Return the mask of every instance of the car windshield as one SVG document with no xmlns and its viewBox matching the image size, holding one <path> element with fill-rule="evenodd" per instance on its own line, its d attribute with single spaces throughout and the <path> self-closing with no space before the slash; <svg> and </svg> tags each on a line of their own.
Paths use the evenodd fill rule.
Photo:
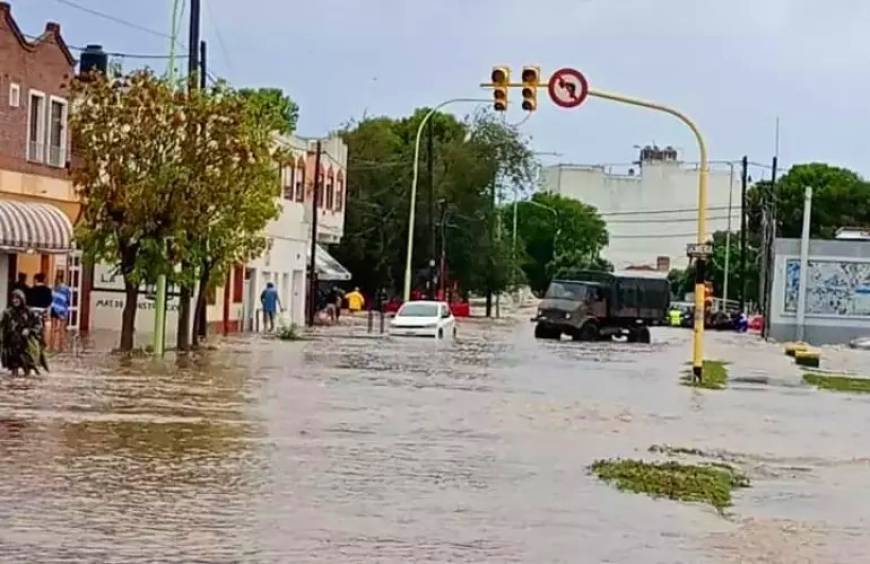
<svg viewBox="0 0 870 564">
<path fill-rule="evenodd" d="M 421 303 L 408 303 L 401 308 L 398 313 L 398 316 L 403 317 L 439 317 L 439 308 L 437 304 Z"/>
<path fill-rule="evenodd" d="M 549 287 L 545 296 L 548 299 L 557 299 L 579 301 L 585 300 L 590 290 L 589 286 L 581 283 L 561 282 L 552 282 Z"/>
</svg>

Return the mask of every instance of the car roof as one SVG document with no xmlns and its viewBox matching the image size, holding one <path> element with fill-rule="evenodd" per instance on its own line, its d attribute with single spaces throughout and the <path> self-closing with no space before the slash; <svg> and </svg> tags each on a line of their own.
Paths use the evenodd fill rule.
<svg viewBox="0 0 870 564">
<path fill-rule="evenodd" d="M 403 305 L 413 304 L 436 305 L 447 305 L 446 302 L 441 301 L 421 300 L 413 300 L 405 302 Z"/>
</svg>

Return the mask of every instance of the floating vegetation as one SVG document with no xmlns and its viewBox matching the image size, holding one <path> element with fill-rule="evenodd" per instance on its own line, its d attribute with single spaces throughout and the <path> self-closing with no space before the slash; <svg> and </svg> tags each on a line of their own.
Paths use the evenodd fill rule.
<svg viewBox="0 0 870 564">
<path fill-rule="evenodd" d="M 749 479 L 731 467 L 723 464 L 711 465 L 690 465 L 673 462 L 649 462 L 615 459 L 596 461 L 590 468 L 593 473 L 601 479 L 613 484 L 620 490 L 646 494 L 655 497 L 664 497 L 679 501 L 708 503 L 721 512 L 731 504 L 731 494 L 733 489 L 750 486 Z"/>
<path fill-rule="evenodd" d="M 843 392 L 862 393 L 870 393 L 870 378 L 864 378 L 850 377 L 843 375 L 829 375 L 812 373 L 808 373 L 803 376 L 804 381 L 821 389 Z"/>
<path fill-rule="evenodd" d="M 300 340 L 303 338 L 299 335 L 296 324 L 291 324 L 289 325 L 284 325 L 280 326 L 275 335 L 281 340 L 286 341 L 295 341 Z"/>
<path fill-rule="evenodd" d="M 699 382 L 694 381 L 693 374 L 691 369 L 685 372 L 681 380 L 682 384 L 686 386 L 714 390 L 721 390 L 725 388 L 727 383 L 727 371 L 725 362 L 719 361 L 705 360 L 703 364 L 703 371 L 702 380 Z"/>
</svg>

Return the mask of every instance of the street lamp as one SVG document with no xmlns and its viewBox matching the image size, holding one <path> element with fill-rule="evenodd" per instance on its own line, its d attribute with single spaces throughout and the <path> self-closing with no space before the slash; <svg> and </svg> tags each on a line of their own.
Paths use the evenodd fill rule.
<svg viewBox="0 0 870 564">
<path fill-rule="evenodd" d="M 490 99 L 470 98 L 454 98 L 441 103 L 430 110 L 420 122 L 416 135 L 410 203 L 406 261 L 404 280 L 403 297 L 404 301 L 410 301 L 413 257 L 413 243 L 415 220 L 417 187 L 419 175 L 419 158 L 422 132 L 429 119 L 440 109 L 450 104 L 462 102 L 481 103 L 490 103 Z"/>
</svg>

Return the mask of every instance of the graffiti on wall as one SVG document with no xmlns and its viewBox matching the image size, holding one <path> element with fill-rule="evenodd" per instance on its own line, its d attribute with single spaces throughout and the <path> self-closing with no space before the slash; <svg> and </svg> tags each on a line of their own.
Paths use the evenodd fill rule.
<svg viewBox="0 0 870 564">
<path fill-rule="evenodd" d="M 859 316 L 870 316 L 870 262 L 854 262 L 811 260 L 808 263 L 806 303 L 806 314 L 813 314 L 850 317 Z M 797 313 L 800 272 L 800 260 L 790 258 L 786 263 L 784 311 L 788 313 Z"/>
</svg>

